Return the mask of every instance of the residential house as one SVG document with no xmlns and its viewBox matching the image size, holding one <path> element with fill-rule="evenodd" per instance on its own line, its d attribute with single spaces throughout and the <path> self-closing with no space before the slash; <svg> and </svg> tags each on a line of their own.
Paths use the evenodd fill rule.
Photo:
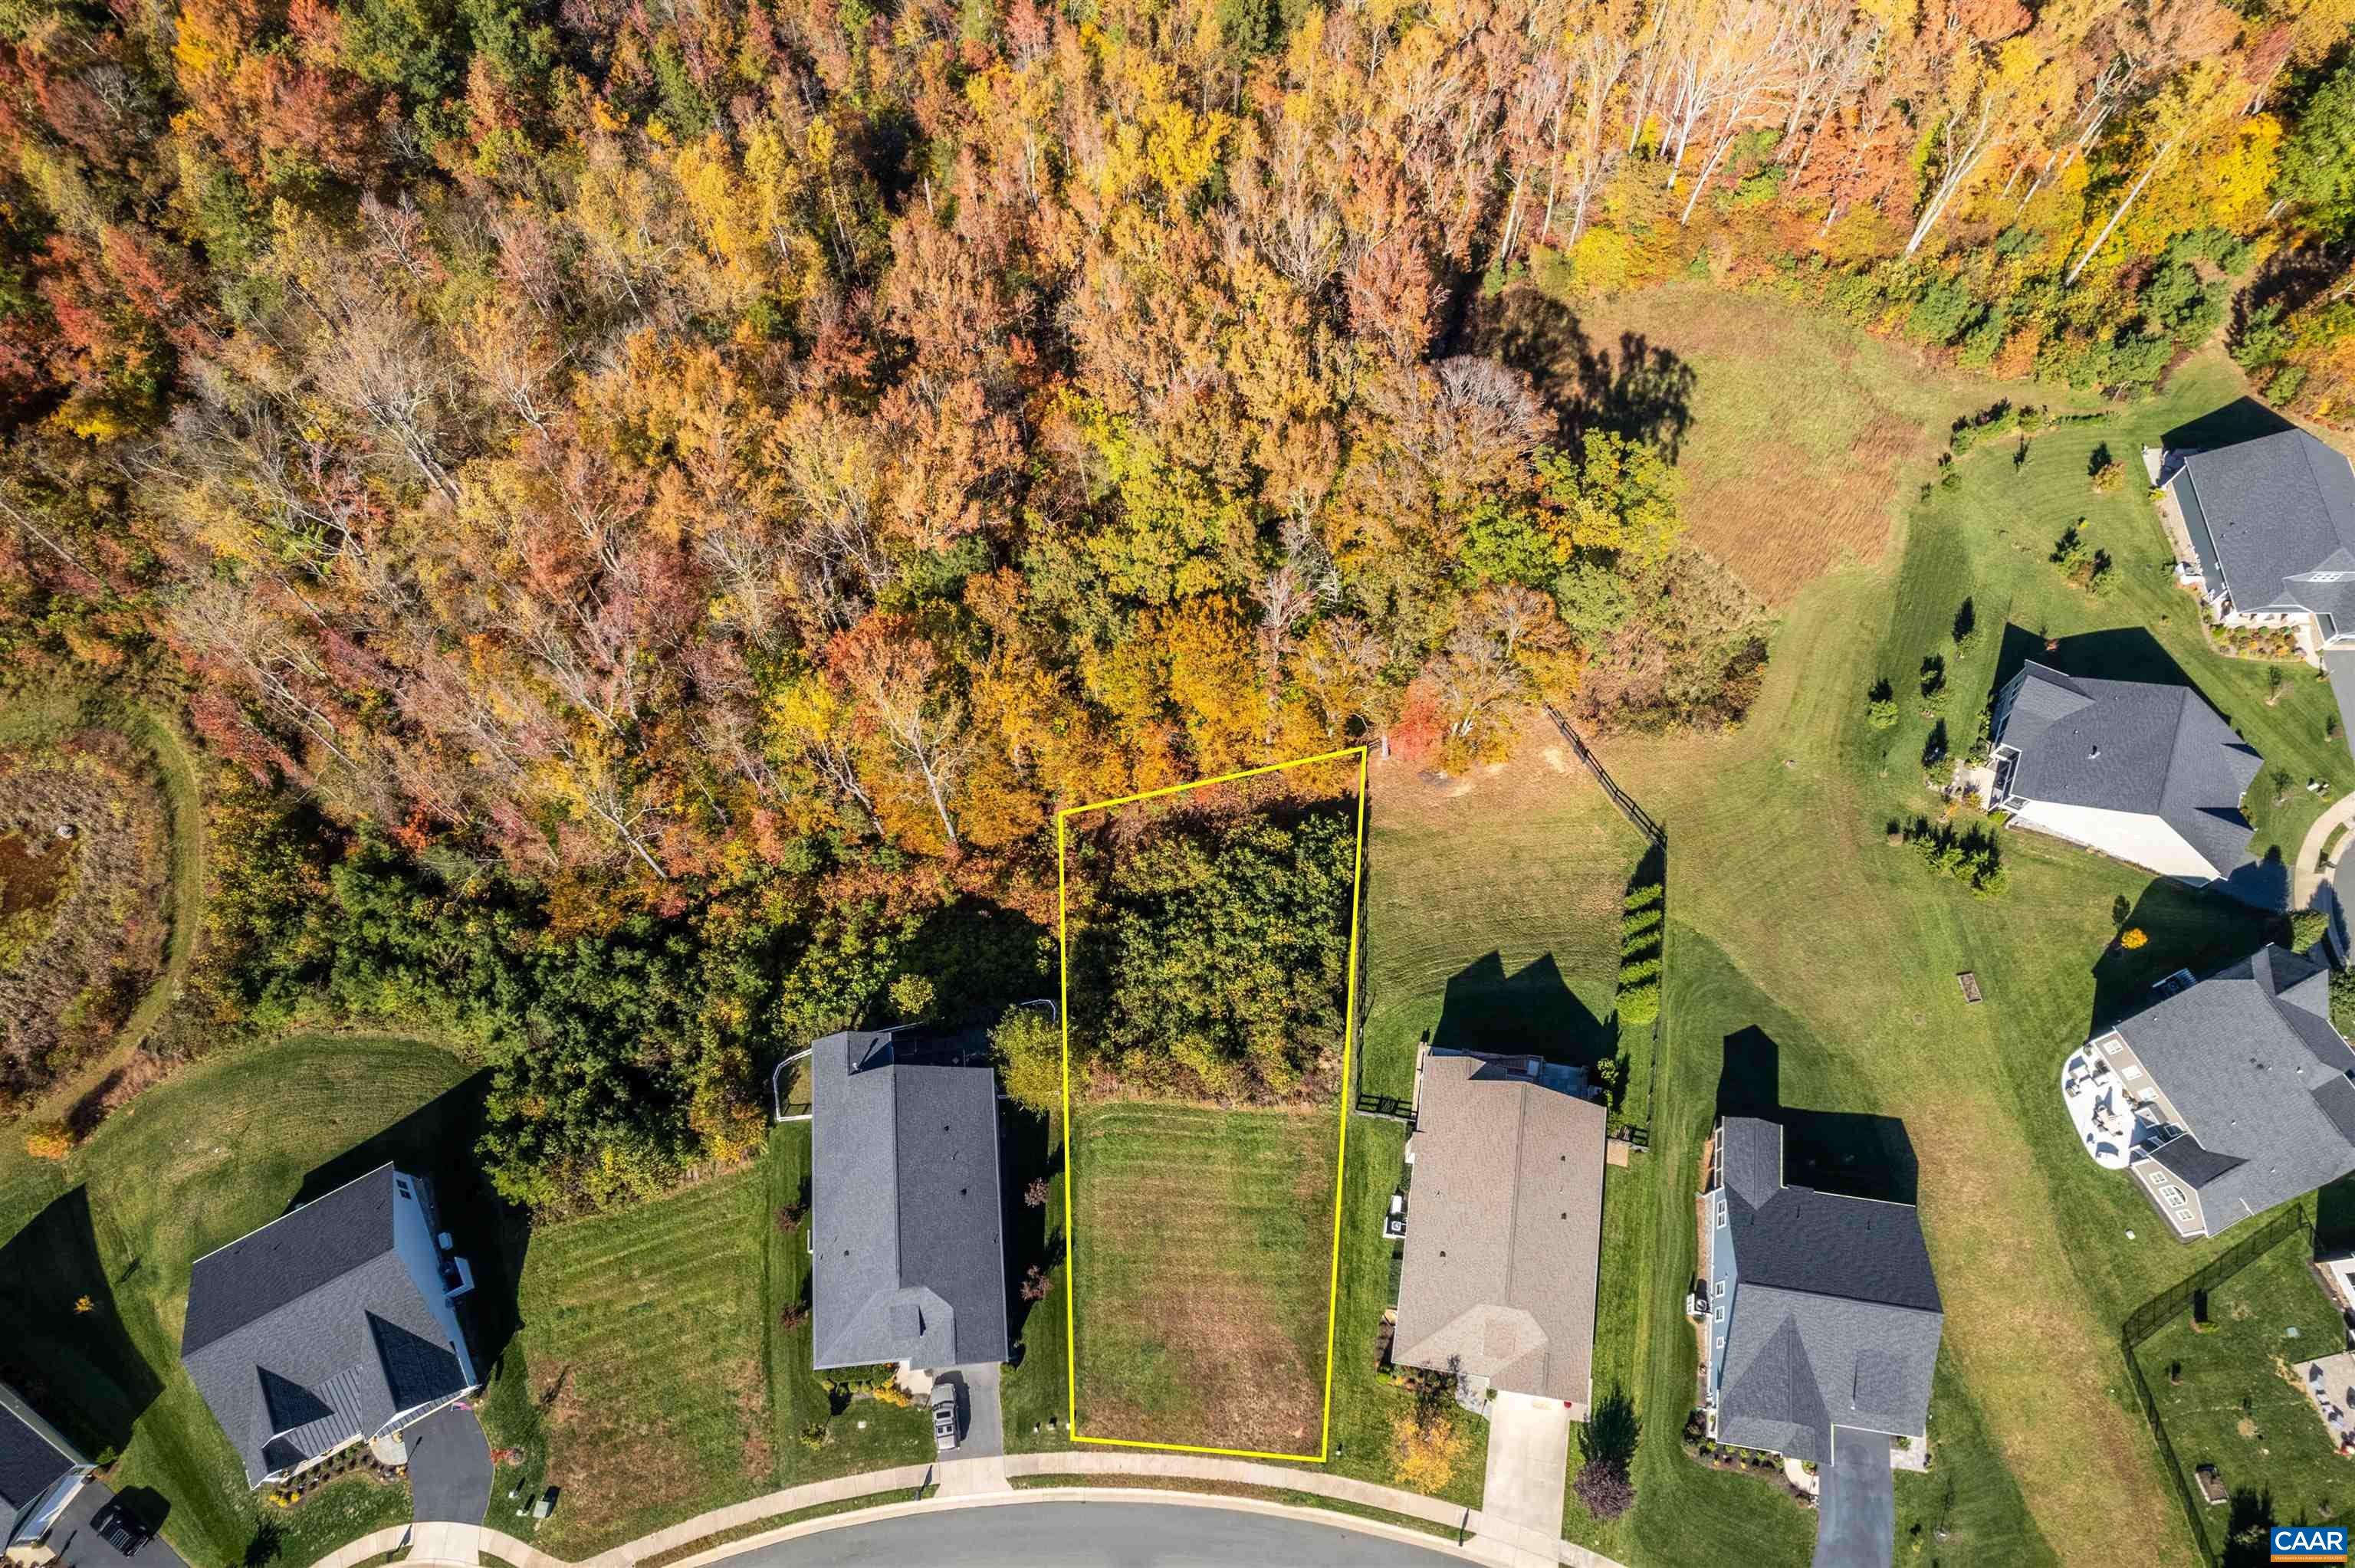
<svg viewBox="0 0 2355 1568">
<path fill-rule="evenodd" d="M 891 1362 L 923 1371 L 1006 1361 L 1010 1352 L 1000 1138 L 996 1082 L 979 1034 L 941 1038 L 904 1029 L 837 1033 L 815 1043 L 810 1060 L 812 1110 L 812 1311 L 814 1365 L 819 1369 Z"/>
<path fill-rule="evenodd" d="M 2262 760 L 2194 691 L 2185 686 L 2072 677 L 2031 661 L 1998 693 L 1992 708 L 1989 804 L 2011 813 L 2012 825 L 2046 832 L 2158 873 L 2200 885 L 2229 878 L 2253 862 L 2247 849 L 2253 830 L 2242 809 L 2244 795 L 2263 766 Z"/>
<path fill-rule="evenodd" d="M 2159 454 L 2157 482 L 2179 511 L 2194 559 L 2182 563 L 2184 578 L 2199 587 L 2216 619 L 2225 625 L 2288 627 L 2305 631 L 2314 647 L 2355 646 L 2355 471 L 2347 457 L 2302 429 L 2293 429 L 2215 450 L 2171 449 Z"/>
<path fill-rule="evenodd" d="M 389 1436 L 479 1389 L 480 1382 L 460 1309 L 474 1283 L 470 1264 L 453 1254 L 427 1181 L 387 1163 L 198 1260 L 192 1268 L 181 1361 L 241 1460 L 254 1488 L 282 1480 L 351 1444 Z"/>
<path fill-rule="evenodd" d="M 1500 1392 L 1562 1401 L 1582 1420 L 1593 1405 L 1592 1372 L 1606 1118 L 1603 1106 L 1580 1096 L 1583 1075 L 1533 1057 L 1426 1050 L 1419 1063 L 1412 1138 L 1412 1190 L 1391 1355 L 1394 1363 L 1453 1372 L 1469 1393 Z"/>
<path fill-rule="evenodd" d="M 56 1561 L 52 1534 L 80 1491 L 93 1481 L 95 1468 L 13 1388 L 0 1383 L 0 1514 L 7 1518 L 5 1549 L 8 1563 L 36 1565 Z"/>
<path fill-rule="evenodd" d="M 2215 1235 L 2243 1220 L 2314 1191 L 2355 1169 L 2355 1054 L 2329 1022 L 2328 966 L 2323 958 L 2270 945 L 2247 959 L 2165 997 L 2089 1041 L 2083 1054 L 2099 1087 L 2114 1086 L 2124 1101 L 2128 1172 L 2179 1239 Z"/>
<path fill-rule="evenodd" d="M 2145 456 L 2183 535 L 2177 542 L 2179 578 L 2200 591 L 2211 615 L 2223 626 L 2279 627 L 2296 632 L 2302 647 L 2322 659 L 2351 734 L 2355 734 L 2355 471 L 2347 457 L 2302 429 L 2293 429 L 2214 450 L 2172 449 Z"/>
<path fill-rule="evenodd" d="M 1785 1133 L 1779 1123 L 1725 1116 L 1712 1139 L 1705 1202 L 1708 1231 L 1705 1404 L 1710 1436 L 1721 1443 L 1775 1452 L 1829 1468 L 1844 1451 L 1886 1468 L 1891 1441 L 1923 1444 L 1944 1314 L 1916 1212 L 1913 1205 L 1828 1193 L 1785 1180 Z"/>
</svg>

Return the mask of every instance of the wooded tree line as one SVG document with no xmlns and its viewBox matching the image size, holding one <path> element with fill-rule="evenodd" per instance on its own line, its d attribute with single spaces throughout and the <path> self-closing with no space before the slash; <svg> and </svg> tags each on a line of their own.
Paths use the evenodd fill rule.
<svg viewBox="0 0 2355 1568">
<path fill-rule="evenodd" d="M 1074 1086 L 1100 1095 L 1147 1095 L 1261 1104 L 1329 1097 L 1339 1090 L 1358 845 L 1355 790 L 1340 800 L 1284 796 L 1255 801 L 1185 806 L 1169 815 L 1135 805 L 1120 811 L 1154 814 L 1141 821 L 1078 818 L 1067 863 L 1071 1065 Z M 1028 1033 L 997 1042 L 1009 1085 L 1045 1077 L 1022 1054 L 1042 1042 Z"/>
<path fill-rule="evenodd" d="M 325 812 L 302 891 L 233 942 L 238 1006 L 445 1004 L 472 952 L 391 940 L 383 907 L 408 923 L 508 909 L 506 956 L 536 961 L 580 938 L 659 949 L 692 932 L 681 962 L 750 928 L 778 963 L 883 976 L 902 960 L 847 909 L 896 920 L 986 899 L 1036 915 L 1043 831 L 1058 808 L 1355 739 L 1457 766 L 1494 752 L 1540 695 L 1600 724 L 1721 723 L 1739 716 L 1764 660 L 1757 607 L 1680 536 L 1673 471 L 1658 447 L 1551 406 L 1518 372 L 1471 351 L 1467 307 L 1526 276 L 1555 293 L 1704 271 L 1730 286 L 1785 291 L 1969 363 L 2126 391 L 2148 385 L 2184 344 L 2238 313 L 2237 345 L 2281 398 L 2321 418 L 2347 417 L 2350 345 L 2348 0 L 28 0 L 0 16 L 0 651 L 14 672 L 72 662 L 185 684 L 196 724 L 221 753 Z M 697 1088 L 775 1048 L 794 1007 L 815 1015 L 878 992 L 687 985 L 677 1012 L 613 1001 L 578 1049 L 641 1057 L 653 1145 L 681 1158 Z M 562 1025 L 469 1013 L 468 1027 L 517 1062 Z M 370 875 L 410 879 L 390 906 L 326 862 L 366 849 Z M 517 1125 L 607 1092 L 517 1097 Z"/>
</svg>

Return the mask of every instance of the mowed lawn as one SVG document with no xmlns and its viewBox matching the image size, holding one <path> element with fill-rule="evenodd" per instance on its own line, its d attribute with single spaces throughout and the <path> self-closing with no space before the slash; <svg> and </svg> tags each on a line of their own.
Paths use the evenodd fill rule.
<svg viewBox="0 0 2355 1568">
<path fill-rule="evenodd" d="M 472 1141 L 464 1128 L 480 1099 L 464 1064 L 445 1051 L 402 1040 L 300 1038 L 202 1061 L 156 1086 L 107 1121 L 60 1169 L 8 1150 L 0 1160 L 0 1280 L 12 1335 L 0 1358 L 91 1451 L 121 1456 L 109 1478 L 160 1521 L 165 1534 L 192 1563 L 306 1563 L 357 1534 L 410 1517 L 407 1489 L 355 1478 L 318 1489 L 291 1510 L 261 1508 L 225 1438 L 178 1364 L 178 1340 L 193 1261 L 368 1168 L 396 1155 L 441 1174 L 434 1152 L 452 1145 L 462 1159 Z"/>
<path fill-rule="evenodd" d="M 1961 1425 L 1984 1426 L 1991 1458 L 1972 1488 L 1955 1471 L 1954 1517 L 1981 1521 L 1923 1550 L 1943 1562 L 2115 1561 L 2117 1520 L 2136 1520 L 2137 1549 L 2171 1563 L 2193 1551 L 2146 1428 L 2122 1387 L 2115 1332 L 2126 1313 L 2215 1251 L 2165 1240 L 2128 1186 L 2083 1159 L 2056 1098 L 2057 1070 L 2067 1052 L 2176 966 L 2214 968 L 2275 928 L 2259 913 L 2028 832 L 1999 836 L 2011 888 L 1990 900 L 1929 875 L 1911 852 L 1886 842 L 1887 825 L 1940 807 L 1923 787 L 1921 660 L 1948 659 L 1947 694 L 1929 705 L 1956 735 L 1984 700 L 2009 622 L 2041 637 L 2146 626 L 2167 657 L 2300 785 L 2309 770 L 2348 783 L 2349 768 L 2321 746 L 2323 689 L 2296 683 L 2273 708 L 2263 703 L 2263 669 L 2208 651 L 2185 599 L 2165 585 L 2157 524 L 2138 493 L 2097 499 L 2084 475 L 2095 445 L 2131 463 L 2137 448 L 2237 395 L 2230 366 L 2205 357 L 2188 364 L 2165 397 L 2039 436 L 2017 470 L 2006 441 L 1966 456 L 1959 492 L 1935 491 L 1879 568 L 1833 572 L 1799 592 L 1776 631 L 1765 691 L 1738 732 L 1718 736 L 1602 737 L 1604 761 L 1668 830 L 1671 846 L 1668 1039 L 1654 1143 L 1662 1239 L 1689 1227 L 1695 1158 L 1712 1107 L 1690 1086 L 1714 1085 L 1728 1038 L 1753 1027 L 1778 1041 L 1785 1104 L 1893 1118 L 1901 1127 L 1946 1310 L 1946 1361 L 1931 1435 L 1943 1446 Z M 1643 1495 L 1633 1529 L 1641 1558 L 1684 1562 L 1704 1540 L 1728 1552 L 1753 1526 L 1733 1515 L 1713 1528 L 1681 1473 L 1664 1496 Z M 1673 1356 L 1655 1355 L 1641 1482 L 1656 1488 L 1690 1393 L 1689 1335 Z M 2112 596 L 2097 599 L 2067 587 L 2044 559 L 2062 529 L 2083 514 L 2123 575 Z M 2294 842 L 2315 803 L 2298 789 L 2279 810 L 2260 801 L 2259 843 Z M 1678 1346 L 1678 1268 L 1657 1270 L 1655 1343 Z M 1902 721 L 1894 733 L 1865 726 L 1865 695 L 1881 678 L 1899 686 Z M 1980 633 L 1969 653 L 1953 648 L 1954 619 L 1967 598 Z M 2112 948 L 2119 907 L 2150 939 L 2133 953 Z M 2014 1487 L 2033 1528 L 1998 1530 Z M 1954 977 L 1974 970 L 1987 1001 L 1966 1005 Z M 1793 418 L 1806 389 L 1795 386 L 1779 407 Z M 1900 1493 L 1909 1532 L 1924 1508 Z"/>
<path fill-rule="evenodd" d="M 2234 1501 L 2231 1506 L 2202 1509 L 2202 1521 L 2211 1547 L 2223 1556 L 2231 1531 L 2259 1517 L 2261 1498 L 2269 1499 L 2271 1519 L 2285 1522 L 2333 1520 L 2355 1504 L 2355 1466 L 2339 1455 L 2302 1387 L 2284 1375 L 2283 1366 L 2336 1352 L 2345 1343 L 2339 1314 L 2308 1267 L 2305 1237 L 2295 1234 L 2211 1291 L 2205 1305 L 2210 1331 L 2196 1330 L 2190 1308 L 2143 1342 L 2137 1355 L 2170 1439 L 2186 1468 L 2212 1464 Z M 2333 1400 L 2344 1405 L 2344 1385 L 2332 1390 Z"/>
<path fill-rule="evenodd" d="M 747 1168 L 614 1213 L 543 1228 L 535 1234 L 521 1280 L 522 1340 L 549 1441 L 549 1480 L 563 1489 L 563 1503 L 538 1532 L 538 1544 L 559 1556 L 578 1558 L 771 1487 L 773 1464 L 762 1315 L 764 1181 L 762 1171 Z"/>
<path fill-rule="evenodd" d="M 1314 1457 L 1321 1450 L 1337 1130 L 1335 1109 L 1216 1109 L 1153 1100 L 1087 1106 L 1077 1113 L 1072 1164 L 1079 1432 L 1083 1437 L 1178 1444 Z"/>
</svg>

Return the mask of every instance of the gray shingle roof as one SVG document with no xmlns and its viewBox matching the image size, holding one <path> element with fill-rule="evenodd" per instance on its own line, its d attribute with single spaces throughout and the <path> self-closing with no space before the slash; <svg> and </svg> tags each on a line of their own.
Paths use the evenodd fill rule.
<svg viewBox="0 0 2355 1568">
<path fill-rule="evenodd" d="M 2198 1192 L 2211 1234 L 2355 1171 L 2355 1086 L 2348 1083 L 2355 1054 L 2328 1022 L 2328 965 L 2321 959 L 2271 946 L 2121 1022 L 2117 1028 L 2175 1111 L 2187 1134 L 2146 1152 Z"/>
<path fill-rule="evenodd" d="M 923 1370 L 1005 1361 L 1010 1353 L 998 1126 L 994 1071 L 987 1067 L 900 1059 L 888 1033 L 852 1032 L 828 1035 L 813 1046 L 813 1364 L 822 1368 L 906 1361 Z"/>
<path fill-rule="evenodd" d="M 1725 1441 L 1820 1461 L 1829 1457 L 1829 1428 L 1835 1425 L 1923 1435 L 1943 1321 L 1942 1307 L 1914 1207 L 1830 1194 L 1782 1182 L 1782 1127 L 1755 1118 L 1726 1118 L 1721 1124 L 1721 1159 L 1736 1278 L 1726 1323 L 1726 1361 L 1720 1394 L 1719 1432 Z"/>
<path fill-rule="evenodd" d="M 400 1173 L 389 1163 L 197 1261 L 192 1272 L 182 1349 L 182 1362 L 245 1465 L 251 1485 L 358 1436 L 373 1436 L 400 1413 L 463 1393 L 470 1384 L 464 1366 L 396 1246 L 394 1182 Z"/>
<path fill-rule="evenodd" d="M 2171 480 L 2189 521 L 2194 515 L 2212 546 L 2238 608 L 2246 610 L 2276 603 L 2306 605 L 2309 589 L 2292 579 L 2315 571 L 2355 570 L 2355 473 L 2347 458 L 2303 430 L 2292 429 L 2214 450 L 2189 453 Z"/>
<path fill-rule="evenodd" d="M 2262 758 L 2192 690 L 2187 686 L 2074 678 L 2031 661 L 2027 664 L 2003 730 L 1992 739 L 2019 752 L 2009 788 L 2027 800 L 2157 816 L 2173 829 L 2222 877 L 2252 861 L 2247 848 L 2253 829 L 2240 809 L 2243 797 L 2263 766 Z"/>
<path fill-rule="evenodd" d="M 11 1389 L 0 1388 L 0 1543 L 5 1543 L 6 1525 L 48 1489 L 59 1478 L 81 1463 L 79 1457 L 59 1446 L 48 1431 L 16 1409 L 22 1398 Z"/>
</svg>

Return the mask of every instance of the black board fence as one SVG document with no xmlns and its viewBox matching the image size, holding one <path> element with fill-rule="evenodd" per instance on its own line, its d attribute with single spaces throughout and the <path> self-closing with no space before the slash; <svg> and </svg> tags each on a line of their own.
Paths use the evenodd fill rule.
<svg viewBox="0 0 2355 1568">
<path fill-rule="evenodd" d="M 2221 1568 L 2222 1555 L 2208 1539 L 2204 1510 L 2191 1477 L 2174 1448 L 2136 1353 L 2141 1344 L 2190 1307 L 2194 1298 L 2236 1275 L 2268 1252 L 2294 1237 L 2301 1237 L 2311 1251 L 2313 1218 L 2302 1206 L 2294 1205 L 2273 1217 L 2187 1277 L 2137 1308 L 2121 1325 L 2121 1348 L 2129 1380 L 2182 1506 L 2190 1533 L 2209 1568 Z"/>
</svg>

